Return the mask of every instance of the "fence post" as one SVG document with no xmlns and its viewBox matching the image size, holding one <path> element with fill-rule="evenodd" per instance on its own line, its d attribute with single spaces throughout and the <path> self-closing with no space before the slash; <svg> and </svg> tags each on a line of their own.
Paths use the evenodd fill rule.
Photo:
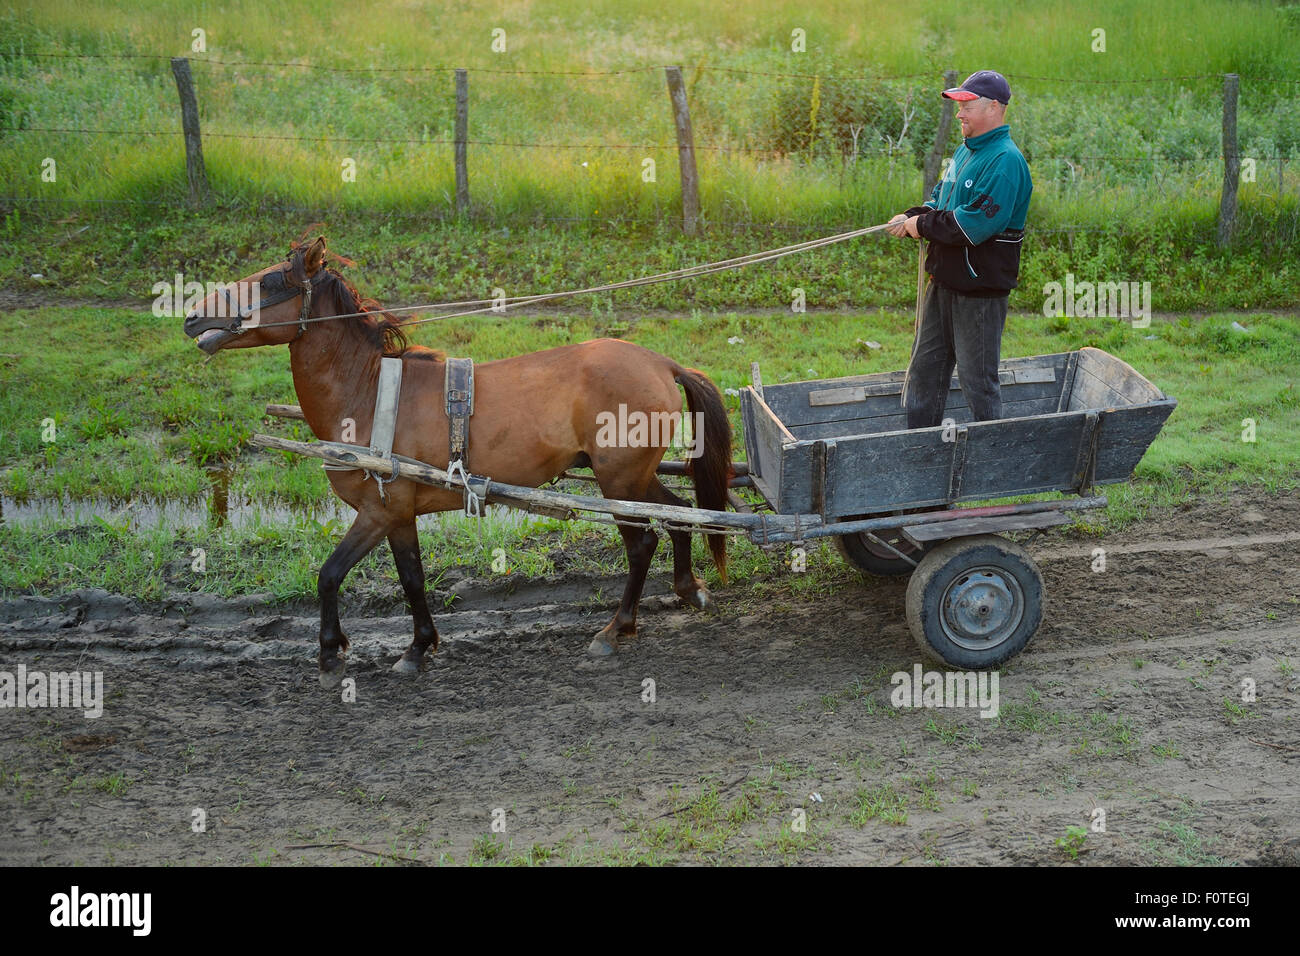
<svg viewBox="0 0 1300 956">
<path fill-rule="evenodd" d="M 206 201 L 208 194 L 208 185 L 202 151 L 198 109 L 188 58 L 171 58 L 171 65 L 178 91 L 181 106 L 186 152 L 186 165 L 189 190 L 189 199 L 192 205 L 200 205 Z"/>
<path fill-rule="evenodd" d="M 467 164 L 468 91 L 467 70 L 457 68 L 455 72 L 456 101 L 455 106 L 454 162 L 455 166 L 456 192 L 455 202 L 457 215 L 467 212 L 469 207 L 469 198 Z"/>
<path fill-rule="evenodd" d="M 695 236 L 700 207 L 698 188 L 698 177 L 694 152 L 693 135 L 685 88 L 680 67 L 668 65 L 665 69 L 670 97 L 672 103 L 678 143 L 682 202 L 682 228 L 687 236 Z"/>
<path fill-rule="evenodd" d="M 1217 232 L 1217 244 L 1222 247 L 1230 243 L 1234 230 L 1238 205 L 1237 201 L 1240 173 L 1240 160 L 1237 136 L 1237 110 L 1239 74 L 1226 74 L 1224 81 L 1223 124 L 1222 129 L 1224 168 L 1224 176 Z"/>
<path fill-rule="evenodd" d="M 942 109 L 934 143 L 924 162 L 924 182 L 922 202 L 927 201 L 939 178 L 939 172 L 950 133 L 955 107 L 954 101 L 946 97 L 942 99 Z M 944 74 L 945 90 L 957 86 L 957 71 L 948 69 Z"/>
</svg>

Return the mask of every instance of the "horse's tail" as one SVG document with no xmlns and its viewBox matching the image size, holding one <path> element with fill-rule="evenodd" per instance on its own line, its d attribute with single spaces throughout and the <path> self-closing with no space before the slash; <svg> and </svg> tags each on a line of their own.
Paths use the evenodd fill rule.
<svg viewBox="0 0 1300 956">
<path fill-rule="evenodd" d="M 691 418 L 694 457 L 688 462 L 687 469 L 693 478 L 699 507 L 719 511 L 726 510 L 729 481 L 732 476 L 732 438 L 730 424 L 721 394 L 716 385 L 700 371 L 676 366 L 673 379 L 684 389 Z M 706 539 L 722 583 L 727 581 L 726 534 L 706 534 Z M 702 429 L 697 426 L 702 421 Z"/>
</svg>

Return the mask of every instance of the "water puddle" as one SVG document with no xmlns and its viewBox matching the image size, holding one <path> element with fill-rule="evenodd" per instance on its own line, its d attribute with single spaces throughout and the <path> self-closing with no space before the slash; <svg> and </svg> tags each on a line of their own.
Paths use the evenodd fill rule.
<svg viewBox="0 0 1300 956">
<path fill-rule="evenodd" d="M 333 521 L 345 529 L 356 516 L 352 508 L 331 494 L 309 505 L 251 498 L 230 490 L 232 469 L 208 470 L 211 490 L 208 498 L 180 499 L 85 499 L 28 497 L 20 499 L 0 495 L 0 524 L 16 526 L 54 525 L 68 527 L 96 524 L 96 519 L 114 527 L 155 528 L 159 527 L 216 528 L 227 526 L 238 528 L 263 525 L 292 525 L 307 519 L 323 524 Z M 544 519 L 525 512 L 493 505 L 485 509 L 485 515 L 492 523 L 509 527 L 531 524 Z M 417 522 L 422 529 L 433 524 L 475 521 L 459 512 L 447 512 L 440 515 L 424 515 Z"/>
</svg>

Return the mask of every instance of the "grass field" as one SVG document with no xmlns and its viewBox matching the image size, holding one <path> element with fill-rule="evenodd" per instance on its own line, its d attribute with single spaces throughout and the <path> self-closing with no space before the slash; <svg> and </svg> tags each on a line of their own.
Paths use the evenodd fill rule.
<svg viewBox="0 0 1300 956">
<path fill-rule="evenodd" d="M 148 314 L 156 282 L 230 281 L 267 265 L 317 219 L 363 291 L 393 305 L 554 291 L 680 268 L 879 222 L 920 199 L 922 159 L 934 140 L 943 71 L 995 66 L 1010 76 L 1015 95 L 1007 118 L 1036 178 L 1029 230 L 1004 355 L 1028 355 L 1095 344 L 1124 358 L 1182 402 L 1129 488 L 1113 489 L 1109 521 L 1122 524 L 1150 506 L 1254 483 L 1273 489 L 1294 484 L 1298 326 L 1289 311 L 1300 305 L 1294 250 L 1300 235 L 1300 135 L 1293 119 L 1300 18 L 1294 5 L 1221 2 L 1008 2 L 995 15 L 952 0 L 925 5 L 763 2 L 738 11 L 703 3 L 440 6 L 387 2 L 321 13 L 315 4 L 84 4 L 14 0 L 0 15 L 0 303 L 33 307 L 1 313 L 0 492 L 21 499 L 199 500 L 209 492 L 211 465 L 230 469 L 233 494 L 303 506 L 327 494 L 316 465 L 242 451 L 249 433 L 267 428 L 262 403 L 293 400 L 283 352 L 224 355 L 205 367 L 175 320 Z M 742 386 L 755 358 L 769 382 L 903 368 L 907 362 L 916 259 L 912 243 L 874 236 L 735 273 L 583 299 L 554 314 L 458 320 L 423 328 L 416 340 L 483 360 L 602 335 L 626 337 L 707 370 L 724 389 Z M 303 596 L 338 529 L 305 516 L 290 527 L 139 531 L 138 523 L 82 529 L 0 527 L 5 552 L 32 556 L 0 567 L 4 589 L 59 589 L 93 581 L 132 593 L 158 594 L 157 564 L 199 534 L 214 549 L 268 557 L 219 586 Z M 1149 281 L 1159 320 L 1144 335 L 1115 320 L 1043 318 L 1044 288 L 1070 274 L 1092 281 Z M 1242 185 L 1237 237 L 1227 250 L 1213 245 L 1221 182 L 1221 75 L 1242 74 L 1239 142 L 1256 175 Z M 662 65 L 685 68 L 702 178 L 703 228 L 698 238 L 681 236 L 675 140 Z M 213 203 L 189 209 L 176 93 L 167 57 L 192 59 Z M 470 215 L 454 217 L 451 153 L 453 67 L 470 70 Z M 531 570 L 547 567 L 547 548 L 574 535 L 612 543 L 602 530 L 551 527 L 536 549 L 505 523 L 493 528 Z M 268 570 L 288 535 L 306 536 L 290 567 Z M 804 290 L 811 312 L 790 314 L 793 290 Z M 1239 440 L 1245 418 L 1258 423 L 1255 443 Z M 792 51 L 792 31 L 805 31 L 806 52 Z M 58 439 L 42 441 L 44 420 L 56 422 Z M 643 179 L 644 159 L 657 160 L 654 182 Z M 505 51 L 491 48 L 496 28 L 505 31 Z"/>
<path fill-rule="evenodd" d="M 300 0 L 276 6 L 237 3 L 195 12 L 189 3 L 151 4 L 148 17 L 131 6 L 19 1 L 0 20 L 0 171 L 7 195 L 80 204 L 101 199 L 179 203 L 185 192 L 177 97 L 166 56 L 189 55 L 194 63 L 211 185 L 221 202 L 446 215 L 451 211 L 452 66 L 471 69 L 471 192 L 477 217 L 659 221 L 676 209 L 678 187 L 673 127 L 661 66 L 673 62 L 686 68 L 707 221 L 770 224 L 840 223 L 909 206 L 920 185 L 920 159 L 933 143 L 943 71 L 995 66 L 1012 77 L 1015 93 L 1008 119 L 1034 170 L 1036 227 L 1110 227 L 1117 221 L 1189 225 L 1215 208 L 1220 182 L 1221 73 L 1242 73 L 1241 150 L 1258 161 L 1256 182 L 1243 183 L 1243 204 L 1258 217 L 1261 236 L 1295 220 L 1300 181 L 1300 135 L 1290 117 L 1300 40 L 1295 6 L 1220 2 L 1124 4 L 1008 3 L 996 18 L 951 0 L 917 10 L 905 4 L 757 3 L 748 17 L 708 4 L 557 4 L 546 14 L 505 5 L 456 9 L 385 2 L 322 17 Z M 42 162 L 57 160 L 57 181 L 41 181 Z M 204 29 L 205 52 L 190 53 L 194 29 Z M 791 52 L 794 29 L 806 32 L 806 52 Z M 657 160 L 656 182 L 641 180 L 646 158 Z M 493 29 L 505 30 L 505 51 L 492 52 Z M 341 174 L 344 159 L 356 161 L 355 182 Z M 1105 52 L 1093 52 L 1098 28 L 1105 30 Z M 119 130 L 85 135 L 48 130 Z"/>
<path fill-rule="evenodd" d="M 0 328 L 17 358 L 4 358 L 0 415 L 20 425 L 0 438 L 0 491 L 17 498 L 138 499 L 202 498 L 211 488 L 206 466 L 222 463 L 232 468 L 231 493 L 261 502 L 283 501 L 303 508 L 328 498 L 328 486 L 316 462 L 244 447 L 254 430 L 300 436 L 303 426 L 264 418 L 266 401 L 294 402 L 286 352 L 278 348 L 221 354 L 208 366 L 175 326 L 136 312 L 50 308 L 6 316 Z M 1274 491 L 1298 487 L 1295 465 L 1300 456 L 1300 393 L 1295 384 L 1300 335 L 1292 318 L 1262 315 L 1240 317 L 1245 332 L 1234 330 L 1232 317 L 1184 318 L 1136 331 L 1125 321 L 1014 316 L 1009 320 L 1003 355 L 1045 354 L 1093 344 L 1127 360 L 1181 403 L 1137 471 L 1138 483 L 1110 488 L 1109 527 L 1121 527 L 1152 507 L 1169 507 L 1191 494 L 1226 494 L 1248 484 Z M 870 314 L 747 315 L 735 313 L 639 319 L 572 315 L 453 320 L 421 330 L 417 340 L 483 361 L 614 332 L 702 368 L 725 390 L 747 385 L 750 359 L 760 360 L 765 381 L 776 382 L 890 370 L 907 365 L 911 316 L 882 309 Z M 158 598 L 164 583 L 159 569 L 180 562 L 193 546 L 231 558 L 241 571 L 194 583 L 226 591 L 269 591 L 284 599 L 313 594 L 314 574 L 344 528 L 304 515 L 289 521 L 268 521 L 253 527 L 143 527 L 138 518 L 98 521 L 70 535 L 59 521 L 0 528 L 0 545 L 20 559 L 0 567 L 0 588 L 51 590 L 93 584 Z M 549 569 L 553 555 L 582 539 L 596 544 L 592 566 L 620 567 L 621 549 L 611 530 L 545 522 L 527 526 L 504 520 L 488 522 L 486 532 L 462 520 L 427 527 L 424 542 L 437 567 L 455 562 L 486 573 L 495 547 L 505 547 L 513 567 L 531 574 Z M 740 578 L 751 563 L 767 564 L 755 549 L 738 543 Z M 57 324 L 77 351 L 49 349 L 48 329 Z M 55 419 L 56 441 L 44 442 L 42 422 Z M 373 573 L 392 576 L 384 558 L 372 557 Z M 1255 441 L 1242 441 L 1245 419 L 1255 421 Z M 739 435 L 738 398 L 726 399 Z"/>
</svg>

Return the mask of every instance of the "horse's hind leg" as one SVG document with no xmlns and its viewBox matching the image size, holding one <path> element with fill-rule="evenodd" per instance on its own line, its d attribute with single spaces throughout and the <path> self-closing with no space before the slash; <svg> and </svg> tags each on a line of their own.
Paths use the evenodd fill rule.
<svg viewBox="0 0 1300 956">
<path fill-rule="evenodd" d="M 673 549 L 674 579 L 674 590 L 687 604 L 701 609 L 708 608 L 712 603 L 711 595 L 703 581 L 694 574 L 691 558 L 691 536 L 689 532 L 672 529 L 669 533 Z M 691 503 L 665 488 L 656 477 L 646 491 L 647 500 L 658 503 L 689 507 Z"/>
<path fill-rule="evenodd" d="M 413 520 L 389 532 L 388 539 L 402 586 L 411 609 L 414 625 L 414 640 L 394 665 L 393 670 L 399 673 L 414 674 L 419 672 L 426 651 L 431 645 L 435 651 L 439 642 L 439 637 L 428 607 L 425 585 L 425 577 L 420 554 L 417 528 Z"/>
<path fill-rule="evenodd" d="M 588 649 L 593 656 L 606 656 L 615 652 L 621 640 L 635 638 L 637 611 L 646 576 L 658 542 L 658 535 L 649 525 L 648 521 L 623 517 L 619 520 L 635 523 L 618 525 L 624 541 L 629 561 L 629 575 L 620 606 L 611 622 L 594 637 Z"/>
<path fill-rule="evenodd" d="M 321 685 L 328 688 L 336 687 L 341 683 L 346 665 L 340 654 L 348 649 L 349 642 L 340 625 L 337 600 L 339 587 L 346 576 L 359 560 L 372 550 L 387 532 L 387 521 L 362 511 L 342 540 L 322 566 L 318 578 L 318 594 L 321 604 L 321 618 L 319 668 Z"/>
</svg>

